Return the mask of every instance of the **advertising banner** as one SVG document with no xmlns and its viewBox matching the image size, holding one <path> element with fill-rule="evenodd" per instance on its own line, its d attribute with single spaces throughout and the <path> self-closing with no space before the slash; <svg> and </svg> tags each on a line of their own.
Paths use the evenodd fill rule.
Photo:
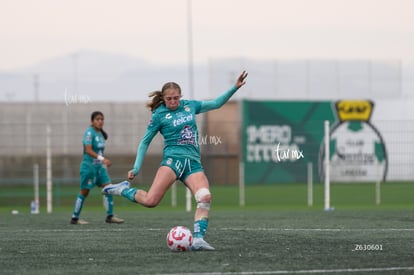
<svg viewBox="0 0 414 275">
<path fill-rule="evenodd" d="M 324 120 L 328 120 L 333 123 L 335 118 L 331 102 L 327 101 L 316 102 L 280 101 L 246 101 L 242 102 L 243 124 L 243 146 L 244 172 L 246 184 L 264 184 L 298 182 L 306 182 L 307 176 L 307 166 L 310 161 L 313 165 L 314 175 L 318 176 L 318 166 L 320 151 L 320 147 L 324 132 Z"/>
<path fill-rule="evenodd" d="M 242 138 L 245 184 L 254 184 L 292 183 L 293 182 L 306 183 L 308 175 L 308 165 L 312 164 L 313 180 L 321 180 L 323 176 L 323 157 L 324 121 L 328 120 L 331 126 L 330 138 L 331 180 L 340 182 L 375 181 L 380 174 L 380 179 L 385 180 L 387 168 L 386 153 L 385 146 L 380 134 L 370 122 L 369 119 L 373 109 L 373 103 L 368 101 L 341 101 L 335 102 L 325 101 L 257 101 L 243 100 L 242 105 Z"/>
</svg>

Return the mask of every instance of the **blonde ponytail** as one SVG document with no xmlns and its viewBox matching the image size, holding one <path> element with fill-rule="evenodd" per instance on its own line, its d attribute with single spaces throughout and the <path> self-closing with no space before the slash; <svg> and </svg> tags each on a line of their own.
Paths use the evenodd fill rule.
<svg viewBox="0 0 414 275">
<path fill-rule="evenodd" d="M 150 108 L 151 112 L 152 112 L 161 105 L 164 101 L 162 96 L 162 92 L 160 91 L 154 91 L 149 94 L 149 97 L 152 97 L 152 100 L 146 104 L 146 107 Z"/>
</svg>

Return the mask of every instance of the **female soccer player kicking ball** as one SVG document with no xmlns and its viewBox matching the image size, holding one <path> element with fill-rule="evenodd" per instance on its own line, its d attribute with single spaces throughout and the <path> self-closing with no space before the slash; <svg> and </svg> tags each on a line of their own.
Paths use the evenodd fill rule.
<svg viewBox="0 0 414 275">
<path fill-rule="evenodd" d="M 152 110 L 152 118 L 138 147 L 136 159 L 132 170 L 128 171 L 128 178 L 132 180 L 139 173 L 144 157 L 151 142 L 155 135 L 160 132 L 164 139 L 163 159 L 151 186 L 148 191 L 130 187 L 130 183 L 126 181 L 116 184 L 110 184 L 103 188 L 102 193 L 106 194 L 123 196 L 131 201 L 150 208 L 157 206 L 170 186 L 179 178 L 191 191 L 197 203 L 197 207 L 194 217 L 193 250 L 215 250 L 204 239 L 207 229 L 211 198 L 211 194 L 209 190 L 209 183 L 202 166 L 198 141 L 198 132 L 195 115 L 219 108 L 225 104 L 237 90 L 245 84 L 247 72 L 243 71 L 237 79 L 233 87 L 215 99 L 207 101 L 187 100 L 181 100 L 181 87 L 172 81 L 164 84 L 161 91 L 155 91 L 149 95 L 153 100 L 146 105 Z"/>
</svg>

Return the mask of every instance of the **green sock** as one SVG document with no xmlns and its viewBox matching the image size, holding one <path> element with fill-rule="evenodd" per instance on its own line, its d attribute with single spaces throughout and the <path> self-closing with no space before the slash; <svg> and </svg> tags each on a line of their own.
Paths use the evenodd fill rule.
<svg viewBox="0 0 414 275">
<path fill-rule="evenodd" d="M 84 200 L 85 202 L 85 197 L 83 195 L 79 194 L 78 194 L 75 202 L 74 211 L 72 215 L 72 218 L 78 219 L 83 206 Z"/>
<path fill-rule="evenodd" d="M 205 236 L 208 226 L 208 218 L 204 217 L 194 222 L 194 230 L 193 237 L 196 238 L 202 238 Z"/>
<path fill-rule="evenodd" d="M 114 207 L 113 199 L 112 195 L 104 195 L 104 206 L 106 210 L 106 215 L 108 216 L 112 216 L 113 214 L 113 205 Z"/>
<path fill-rule="evenodd" d="M 135 199 L 135 195 L 138 190 L 137 188 L 128 188 L 126 189 L 121 192 L 121 196 L 126 198 L 132 202 L 135 202 L 136 203 Z"/>
</svg>

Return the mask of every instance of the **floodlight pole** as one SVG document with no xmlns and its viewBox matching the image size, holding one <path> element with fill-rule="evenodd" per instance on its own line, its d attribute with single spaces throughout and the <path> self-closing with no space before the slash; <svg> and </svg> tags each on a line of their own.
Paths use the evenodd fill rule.
<svg viewBox="0 0 414 275">
<path fill-rule="evenodd" d="M 193 61 L 193 55 L 192 22 L 192 0 L 187 0 L 187 31 L 188 53 L 188 72 L 189 88 L 188 86 L 189 94 L 189 99 L 194 99 L 194 82 Z M 186 187 L 186 212 L 190 212 L 192 207 L 191 202 L 192 195 L 190 189 Z"/>
<path fill-rule="evenodd" d="M 189 97 L 190 99 L 194 99 L 194 82 L 193 61 L 193 40 L 192 35 L 193 37 L 192 24 L 192 0 L 187 0 L 187 32 L 188 52 L 188 63 L 189 83 Z"/>
</svg>

